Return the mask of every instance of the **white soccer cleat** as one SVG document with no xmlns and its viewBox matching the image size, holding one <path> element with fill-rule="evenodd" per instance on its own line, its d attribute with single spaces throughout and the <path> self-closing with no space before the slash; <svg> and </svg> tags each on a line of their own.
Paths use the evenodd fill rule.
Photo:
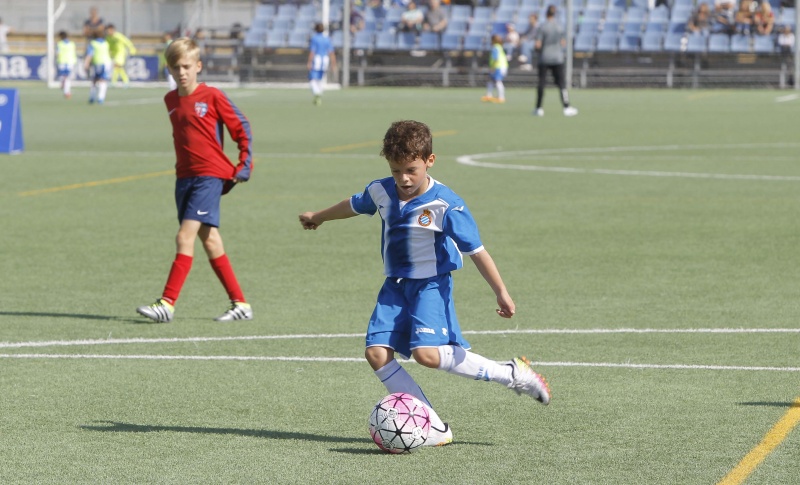
<svg viewBox="0 0 800 485">
<path fill-rule="evenodd" d="M 168 323 L 172 321 L 174 313 L 174 306 L 170 304 L 164 299 L 158 299 L 156 302 L 150 305 L 141 306 L 137 308 L 136 312 L 158 323 Z"/>
<path fill-rule="evenodd" d="M 544 405 L 548 405 L 550 401 L 550 391 L 549 386 L 544 377 L 533 371 L 528 360 L 524 357 L 513 358 L 508 364 L 512 367 L 512 373 L 513 381 L 507 386 L 518 394 L 525 394 L 529 395 Z"/>
<path fill-rule="evenodd" d="M 542 117 L 544 116 L 544 112 L 543 108 L 536 108 L 533 113 L 535 116 Z"/>
<path fill-rule="evenodd" d="M 578 110 L 576 108 L 569 106 L 571 107 L 568 107 L 564 108 L 563 112 L 564 116 L 570 117 L 575 116 L 578 114 Z"/>
<path fill-rule="evenodd" d="M 232 301 L 230 307 L 221 315 L 215 319 L 215 321 L 222 322 L 227 322 L 239 320 L 251 320 L 253 317 L 253 312 L 250 304 L 243 302 L 236 302 Z"/>
<path fill-rule="evenodd" d="M 453 443 L 453 433 L 448 423 L 444 423 L 445 430 L 440 430 L 431 425 L 428 433 L 428 437 L 423 446 L 444 446 Z"/>
</svg>

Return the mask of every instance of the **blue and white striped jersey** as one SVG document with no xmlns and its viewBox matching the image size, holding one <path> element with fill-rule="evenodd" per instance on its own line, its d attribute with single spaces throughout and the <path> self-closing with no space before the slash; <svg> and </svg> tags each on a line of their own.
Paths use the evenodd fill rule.
<svg viewBox="0 0 800 485">
<path fill-rule="evenodd" d="M 449 188 L 429 177 L 428 190 L 423 194 L 407 202 L 399 201 L 394 179 L 389 177 L 369 183 L 363 193 L 353 195 L 350 200 L 351 208 L 358 214 L 374 215 L 377 211 L 382 219 L 382 256 L 384 263 L 384 273 L 388 277 L 420 279 L 427 278 L 457 270 L 463 266 L 462 254 L 472 255 L 483 250 L 477 225 L 463 200 Z"/>
</svg>

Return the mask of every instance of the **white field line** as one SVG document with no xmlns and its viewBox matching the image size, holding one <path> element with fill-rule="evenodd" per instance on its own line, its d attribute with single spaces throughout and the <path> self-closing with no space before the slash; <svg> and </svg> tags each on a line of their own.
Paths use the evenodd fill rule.
<svg viewBox="0 0 800 485">
<path fill-rule="evenodd" d="M 254 361 L 309 362 L 332 362 L 361 363 L 365 362 L 365 358 L 327 357 L 273 356 L 201 356 L 167 355 L 113 355 L 91 354 L 0 354 L 0 358 L 17 359 L 72 359 L 123 360 L 148 360 L 161 361 L 165 360 L 182 361 Z M 667 370 L 703 370 L 736 371 L 799 372 L 800 367 L 735 366 L 707 365 L 661 364 L 608 363 L 562 362 L 533 362 L 532 364 L 538 367 L 578 367 Z"/>
<path fill-rule="evenodd" d="M 800 181 L 800 176 L 779 176 L 748 174 L 730 174 L 654 171 L 598 169 L 592 169 L 496 163 L 481 161 L 488 159 L 574 154 L 618 153 L 633 152 L 658 152 L 688 150 L 723 150 L 766 148 L 795 148 L 800 147 L 800 143 L 750 143 L 748 144 L 732 144 L 643 146 L 594 147 L 576 148 L 548 149 L 483 153 L 459 156 L 455 161 L 464 165 L 488 168 L 546 172 L 635 176 L 670 177 L 735 180 L 782 181 Z"/>
<path fill-rule="evenodd" d="M 89 339 L 15 342 L 0 342 L 0 349 L 69 346 L 113 345 L 200 342 L 248 341 L 269 340 L 312 339 L 363 338 L 364 333 L 342 333 L 338 334 L 297 334 L 208 337 L 161 338 Z M 528 334 L 547 335 L 594 334 L 747 334 L 800 333 L 800 328 L 691 328 L 687 329 L 619 328 L 596 328 L 592 329 L 516 329 L 494 330 L 471 330 L 463 331 L 463 335 L 517 335 Z"/>
<path fill-rule="evenodd" d="M 781 103 L 779 102 L 784 102 L 793 101 L 799 98 L 800 98 L 800 95 L 796 94 L 792 94 L 783 96 L 775 98 L 775 101 Z"/>
</svg>

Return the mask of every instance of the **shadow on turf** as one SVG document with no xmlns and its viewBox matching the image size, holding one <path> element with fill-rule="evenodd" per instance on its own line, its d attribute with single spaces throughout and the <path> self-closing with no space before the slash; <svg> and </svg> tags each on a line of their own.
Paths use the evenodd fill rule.
<svg viewBox="0 0 800 485">
<path fill-rule="evenodd" d="M 99 425 L 79 425 L 81 429 L 93 431 L 142 433 L 167 431 L 185 433 L 215 434 L 224 435 L 233 435 L 272 439 L 293 440 L 345 443 L 372 443 L 370 439 L 362 438 L 319 435 L 315 434 L 279 431 L 253 429 L 227 428 L 173 426 L 143 425 L 110 421 L 94 421 Z"/>
<path fill-rule="evenodd" d="M 796 402 L 743 402 L 739 405 L 748 406 L 756 406 L 775 407 L 796 408 L 800 408 L 800 403 Z"/>
<path fill-rule="evenodd" d="M 57 318 L 69 318 L 89 320 L 119 321 L 129 323 L 143 323 L 142 319 L 101 315 L 79 314 L 45 312 L 18 312 L 0 311 L 0 316 L 40 317 Z"/>
</svg>

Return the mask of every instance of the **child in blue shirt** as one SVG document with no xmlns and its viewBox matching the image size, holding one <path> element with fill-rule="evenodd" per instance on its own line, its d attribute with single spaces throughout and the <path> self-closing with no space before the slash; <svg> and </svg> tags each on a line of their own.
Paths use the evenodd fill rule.
<svg viewBox="0 0 800 485">
<path fill-rule="evenodd" d="M 525 393 L 544 404 L 550 402 L 550 390 L 544 378 L 532 370 L 528 361 L 522 356 L 507 362 L 496 362 L 469 351 L 469 343 L 463 338 L 454 308 L 451 272 L 463 267 L 462 254 L 468 255 L 496 295 L 499 317 L 510 318 L 515 314 L 515 306 L 491 257 L 482 244 L 476 223 L 463 200 L 449 188 L 429 176 L 427 171 L 435 164 L 431 133 L 427 125 L 414 121 L 394 122 L 385 134 L 381 155 L 387 159 L 392 176 L 369 183 L 364 191 L 321 211 L 301 213 L 299 219 L 304 229 L 315 230 L 326 221 L 349 218 L 360 214 L 373 215 L 378 212 L 382 220 L 382 253 L 386 278 L 367 329 L 365 357 L 389 393 L 404 392 L 419 398 L 429 406 L 432 426 L 426 445 L 445 445 L 452 442 L 452 431 L 437 415 L 419 386 L 394 357 L 395 352 L 406 357 L 412 356 L 421 365 L 477 380 L 499 382 L 520 394 Z"/>
</svg>

